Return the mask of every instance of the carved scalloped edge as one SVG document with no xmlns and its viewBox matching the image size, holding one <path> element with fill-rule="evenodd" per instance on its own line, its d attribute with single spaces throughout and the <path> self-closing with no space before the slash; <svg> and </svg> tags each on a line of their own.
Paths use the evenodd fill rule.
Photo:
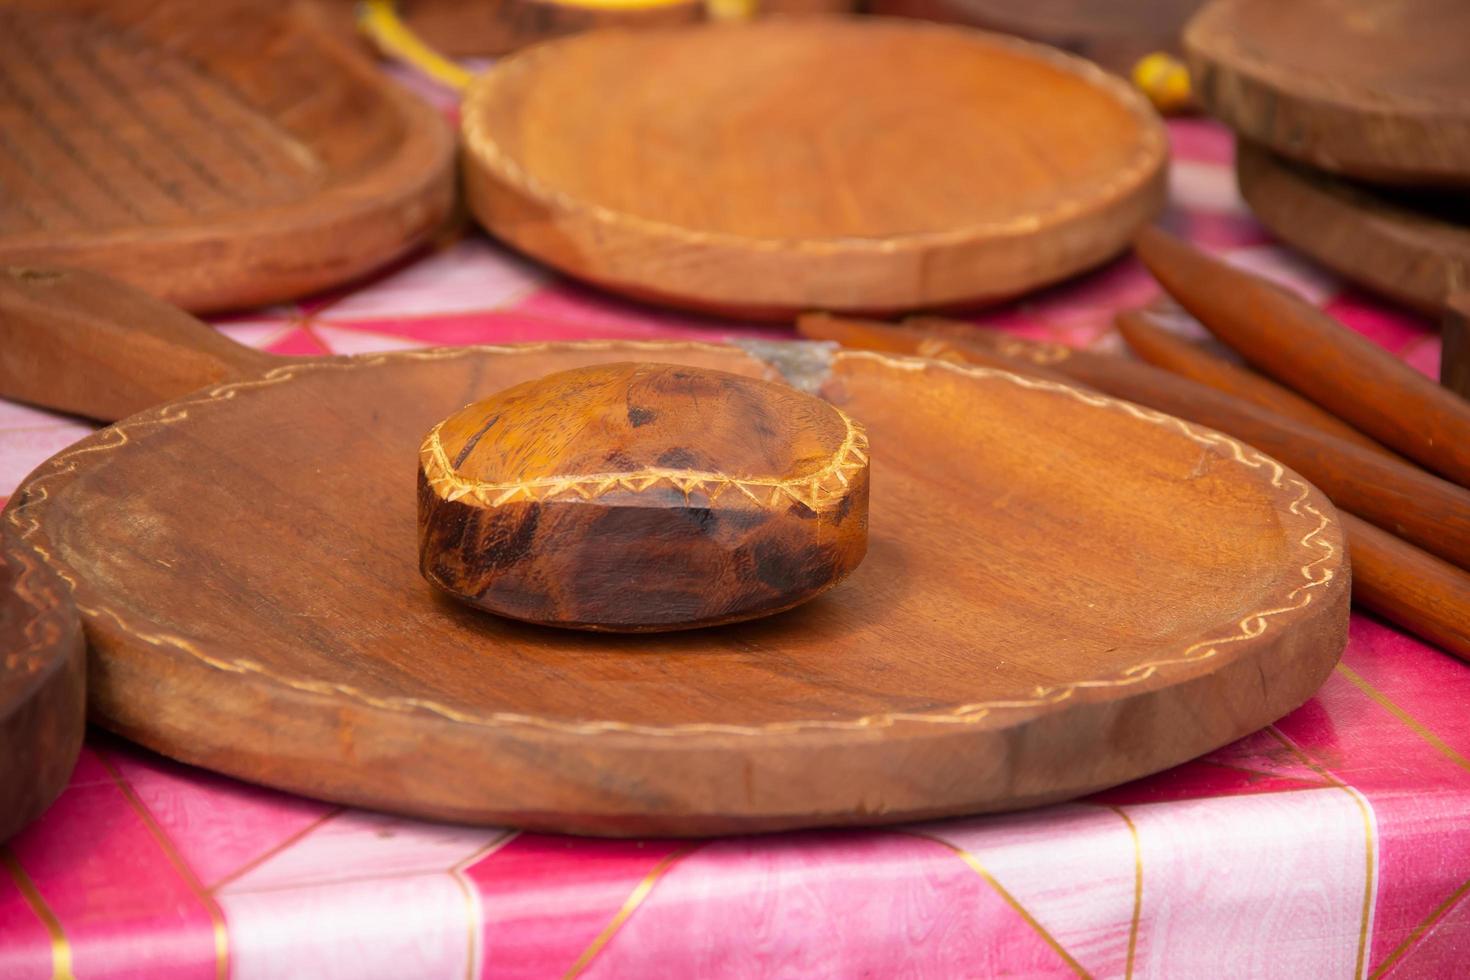
<svg viewBox="0 0 1470 980">
<path fill-rule="evenodd" d="M 37 563 L 29 546 L 7 550 L 1 558 L 12 557 L 21 569 L 12 584 L 12 592 L 29 611 L 22 632 L 28 643 L 21 649 L 5 653 L 0 661 L 0 668 L 7 672 L 22 672 L 33 675 L 46 667 L 50 660 L 39 656 L 41 651 L 57 643 L 62 635 L 62 628 L 53 617 L 63 610 L 64 602 L 51 588 L 49 582 L 38 576 L 42 566 Z"/>
<path fill-rule="evenodd" d="M 616 490 L 640 493 L 653 487 L 670 486 L 682 492 L 687 505 L 691 494 L 702 493 L 712 506 L 728 489 L 741 493 L 760 508 L 776 509 L 792 501 L 819 512 L 839 507 L 849 486 L 849 476 L 863 470 L 868 464 L 869 444 L 864 430 L 848 416 L 833 405 L 847 427 L 844 439 L 825 464 L 813 472 L 795 477 L 732 477 L 715 472 L 653 467 L 629 471 L 556 476 L 513 482 L 488 482 L 464 478 L 453 467 L 439 437 L 443 422 L 433 427 L 420 449 L 421 466 L 426 479 L 439 497 L 450 502 L 468 499 L 488 509 L 519 501 L 546 502 L 562 498 L 589 501 Z"/>
<path fill-rule="evenodd" d="M 1219 655 L 1228 645 L 1262 636 L 1276 618 L 1309 607 L 1316 593 L 1335 578 L 1335 569 L 1321 567 L 1340 553 L 1324 534 L 1334 523 L 1308 500 L 1313 489 L 1274 460 L 1228 436 L 1203 429 L 1164 413 L 1067 385 L 990 368 L 863 351 L 841 351 L 836 360 L 872 360 L 904 371 L 943 371 L 1056 393 L 1095 407 L 1122 412 L 1140 420 L 1173 429 L 1203 447 L 1225 450 L 1227 460 L 1250 469 L 1266 471 L 1271 487 L 1291 497 L 1286 510 L 1310 526 L 1297 542 L 1309 553 L 1321 553 L 1300 567 L 1302 583 L 1288 592 L 1279 604 L 1243 616 L 1224 635 L 1192 644 L 1171 657 L 1136 664 L 1108 676 L 1034 688 L 1029 697 L 962 704 L 933 710 L 884 712 L 846 719 L 795 720 L 756 725 L 690 723 L 653 726 L 608 720 L 569 722 L 512 712 L 468 713 L 426 698 L 375 696 L 354 686 L 282 675 L 249 658 L 228 659 L 207 653 L 177 634 L 140 630 L 112 607 L 76 605 L 85 616 L 110 618 L 121 630 L 150 645 L 170 647 L 215 669 L 229 673 L 259 677 L 304 693 L 347 698 L 364 706 L 399 713 L 426 713 L 455 723 L 487 728 L 528 727 L 565 735 L 631 734 L 677 738 L 699 733 L 745 736 L 886 728 L 903 723 L 972 725 L 999 711 L 1032 709 L 1064 702 L 1089 689 L 1117 688 L 1138 684 L 1171 667 L 1196 664 Z M 476 353 L 522 354 L 549 350 L 650 349 L 739 350 L 712 344 L 617 341 L 458 348 L 387 353 L 343 361 L 314 361 L 277 368 L 258 379 L 228 383 L 132 417 L 104 431 L 101 441 L 56 455 L 17 490 L 26 499 L 8 511 L 9 519 L 27 540 L 41 527 L 33 512 L 50 498 L 43 483 L 75 470 L 78 455 L 115 450 L 128 443 L 130 429 L 175 422 L 187 417 L 190 409 L 229 400 L 244 392 L 282 382 L 301 373 L 402 360 L 447 358 Z M 71 588 L 75 599 L 78 584 L 47 550 L 31 544 Z"/>
</svg>

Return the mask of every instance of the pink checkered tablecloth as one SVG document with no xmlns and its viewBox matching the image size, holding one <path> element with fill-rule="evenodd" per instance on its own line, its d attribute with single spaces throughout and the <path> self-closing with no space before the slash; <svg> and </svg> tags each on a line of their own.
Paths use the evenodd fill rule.
<svg viewBox="0 0 1470 980">
<path fill-rule="evenodd" d="M 1329 977 L 1470 975 L 1470 668 L 1367 615 L 1355 615 L 1344 661 L 1312 701 L 1277 724 L 1192 763 L 1084 800 L 1030 812 L 883 829 L 682 842 L 582 840 L 492 828 L 426 824 L 284 795 L 183 766 L 94 731 L 69 786 L 46 816 L 0 850 L 0 977 L 398 977 L 987 976 Z M 709 321 L 632 305 L 565 281 L 502 250 L 479 232 L 462 231 L 374 278 L 325 296 L 219 321 L 220 330 L 245 343 L 285 354 L 350 353 L 437 345 L 597 337 L 788 336 L 788 330 Z M 1211 122 L 1172 122 L 1174 159 L 1169 227 L 1290 285 L 1428 374 L 1437 368 L 1438 340 L 1430 324 L 1362 296 L 1271 242 L 1241 206 L 1230 170 L 1230 138 Z M 1112 348 L 1111 312 L 1152 298 L 1156 286 L 1127 258 L 1068 285 L 976 318 L 989 326 L 1076 345 Z M 10 492 L 28 471 L 90 430 L 76 421 L 0 401 L 0 495 Z"/>
</svg>

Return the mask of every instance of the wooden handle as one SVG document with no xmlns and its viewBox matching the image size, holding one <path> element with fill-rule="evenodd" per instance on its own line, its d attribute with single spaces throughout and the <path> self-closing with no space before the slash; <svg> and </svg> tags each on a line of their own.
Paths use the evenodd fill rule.
<svg viewBox="0 0 1470 980">
<path fill-rule="evenodd" d="M 1470 575 L 1349 514 L 1342 514 L 1349 541 L 1354 600 L 1464 660 L 1470 663 Z"/>
<path fill-rule="evenodd" d="M 1449 298 L 1442 325 L 1442 344 L 1440 374 L 1440 384 L 1461 397 L 1470 399 L 1470 292 L 1459 292 Z"/>
<path fill-rule="evenodd" d="M 278 358 L 235 343 L 191 316 L 132 287 L 98 274 L 75 269 L 7 267 L 0 271 L 0 396 L 103 421 L 113 421 L 210 384 L 266 369 Z"/>
<path fill-rule="evenodd" d="M 1158 325 L 1160 318 L 1149 310 L 1122 311 L 1115 319 L 1118 330 L 1133 351 L 1144 361 L 1196 382 L 1237 397 L 1289 419 L 1305 424 L 1336 437 L 1402 461 L 1399 457 L 1318 406 L 1252 371 L 1211 355 L 1195 345 Z"/>
<path fill-rule="evenodd" d="M 1041 344 L 939 318 L 921 318 L 898 327 L 856 320 L 862 331 L 850 331 L 851 345 L 860 346 L 878 331 L 908 332 L 949 344 L 953 351 L 993 365 L 996 358 L 1021 371 L 1041 369 L 1094 389 L 1226 432 L 1286 463 L 1325 491 L 1337 506 L 1385 528 L 1462 567 L 1470 567 L 1470 492 L 1421 470 L 1321 432 L 1241 400 L 1151 366 L 1113 356 L 1093 354 L 1053 344 Z M 824 337 L 845 343 L 842 318 L 826 319 Z M 897 344 L 900 340 L 890 336 L 886 343 Z"/>
<path fill-rule="evenodd" d="M 1169 293 L 1220 339 L 1238 351 L 1255 366 L 1390 447 L 1465 486 L 1470 486 L 1470 402 L 1437 384 L 1300 298 L 1250 273 L 1235 268 L 1158 229 L 1146 228 L 1135 238 L 1136 253 Z"/>
</svg>

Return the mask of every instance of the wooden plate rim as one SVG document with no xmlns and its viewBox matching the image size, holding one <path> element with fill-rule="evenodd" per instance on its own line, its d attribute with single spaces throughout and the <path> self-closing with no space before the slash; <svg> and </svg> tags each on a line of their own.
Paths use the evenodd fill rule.
<svg viewBox="0 0 1470 980">
<path fill-rule="evenodd" d="M 1239 44 L 1234 31 L 1222 31 L 1215 21 L 1226 21 L 1233 17 L 1238 0 L 1212 0 L 1189 20 L 1183 34 L 1183 44 L 1188 55 L 1215 70 L 1227 70 L 1236 78 L 1250 82 L 1259 92 L 1281 100 L 1311 106 L 1327 106 L 1359 117 L 1382 116 L 1389 119 L 1406 116 L 1425 117 L 1422 121 L 1439 125 L 1463 125 L 1467 120 L 1466 108 L 1470 101 L 1444 96 L 1395 94 L 1391 102 L 1373 90 L 1356 85 L 1344 87 L 1339 79 L 1317 74 L 1290 75 L 1288 69 L 1261 58 Z M 1372 102 L 1377 108 L 1369 109 L 1363 101 Z M 1191 73 L 1198 79 L 1200 73 L 1196 70 Z"/>
<path fill-rule="evenodd" d="M 54 748 L 54 758 L 22 758 L 19 765 L 0 762 L 0 777 L 18 777 L 19 782 L 0 786 L 0 791 L 15 790 L 31 804 L 24 810 L 10 810 L 16 801 L 8 800 L 0 810 L 0 843 L 42 812 L 60 794 L 80 752 L 85 724 L 85 652 L 81 623 L 69 593 L 57 590 L 62 580 L 44 560 L 42 552 L 11 531 L 0 526 L 0 562 L 19 569 L 10 584 L 10 601 L 23 611 L 16 623 L 29 645 L 15 651 L 0 650 L 5 673 L 26 673 L 28 682 L 0 707 L 0 752 Z M 10 707 L 21 704 L 19 717 L 11 715 Z M 38 717 L 33 702 L 45 700 Z M 2 744 L 8 739 L 19 739 L 20 745 Z M 69 711 L 57 706 L 70 703 Z"/>
<path fill-rule="evenodd" d="M 860 29 L 957 36 L 980 46 L 1024 55 L 1093 86 L 1128 109 L 1139 125 L 1140 141 L 1133 160 L 1111 179 L 1091 185 L 1092 194 L 1061 199 L 1046 212 L 946 229 L 888 235 L 780 238 L 749 236 L 728 232 L 703 230 L 632 214 L 582 199 L 548 185 L 505 154 L 487 128 L 483 106 L 500 83 L 562 47 L 590 43 L 606 35 L 635 36 L 640 33 L 623 28 L 610 28 L 579 34 L 528 47 L 502 59 L 472 82 L 461 107 L 461 130 L 466 158 L 512 191 L 552 207 L 557 213 L 577 216 L 694 246 L 709 245 L 751 251 L 792 251 L 816 254 L 867 252 L 890 254 L 898 248 L 923 250 L 989 238 L 1026 233 L 1057 224 L 1097 203 L 1115 205 L 1143 192 L 1163 168 L 1169 155 L 1163 123 L 1138 90 L 1090 61 L 1040 43 L 966 27 L 901 18 L 871 17 L 858 21 L 844 19 L 846 25 L 862 24 Z M 692 24 L 660 28 L 666 32 L 743 29 L 762 29 L 761 24 L 735 28 Z"/>
<path fill-rule="evenodd" d="M 1426 314 L 1438 316 L 1459 282 L 1470 284 L 1470 228 L 1374 195 L 1371 187 L 1357 188 L 1349 180 L 1326 173 L 1315 173 L 1261 145 L 1242 139 L 1237 148 L 1235 170 L 1240 193 L 1255 215 L 1272 233 L 1334 271 Z M 1379 267 L 1365 255 L 1344 256 L 1338 249 L 1323 248 L 1318 236 L 1349 227 L 1365 241 L 1413 257 L 1413 275 L 1406 275 L 1399 269 Z M 1436 243 L 1408 240 L 1415 229 L 1444 239 Z M 1309 209 L 1319 222 L 1301 221 L 1302 212 Z M 1359 204 L 1370 204 L 1378 213 L 1357 211 Z M 1288 190 L 1297 196 L 1290 201 L 1282 197 Z M 1284 215 L 1283 208 L 1297 213 Z"/>
<path fill-rule="evenodd" d="M 491 729 L 524 728 L 566 736 L 672 736 L 684 746 L 698 745 L 698 736 L 821 735 L 897 726 L 927 726 L 938 733 L 950 726 L 981 724 L 995 713 L 1037 713 L 1065 702 L 1084 703 L 1117 688 L 1139 686 L 1140 692 L 1186 682 L 1202 674 L 1203 665 L 1307 611 L 1318 595 L 1328 596 L 1344 567 L 1343 535 L 1333 507 L 1319 490 L 1275 460 L 1231 437 L 1134 404 L 1067 385 L 990 368 L 863 351 L 837 351 L 831 361 L 872 361 L 899 371 L 943 371 L 1061 395 L 1091 406 L 1178 431 L 1204 448 L 1223 448 L 1231 462 L 1264 473 L 1264 483 L 1288 501 L 1285 511 L 1301 519 L 1307 531 L 1294 541 L 1305 557 L 1321 552 L 1298 568 L 1302 580 L 1276 603 L 1239 619 L 1228 634 L 1196 642 L 1172 657 L 1132 665 L 1108 677 L 1083 679 L 1035 689 L 1032 698 L 977 702 L 922 712 L 882 712 L 855 718 L 772 722 L 762 725 L 688 723 L 660 726 L 611 721 L 569 722 L 509 712 L 472 713 L 418 697 L 380 697 L 347 685 L 286 676 L 245 658 L 226 659 L 201 650 L 183 636 L 143 629 L 106 604 L 88 604 L 88 591 L 50 551 L 40 517 L 54 491 L 63 490 L 78 470 L 78 457 L 117 450 L 130 443 L 133 430 L 175 423 L 204 407 L 214 407 L 309 372 L 369 368 L 396 361 L 435 360 L 468 356 L 599 350 L 639 353 L 676 349 L 741 354 L 764 360 L 737 346 L 695 342 L 587 341 L 443 348 L 307 360 L 275 368 L 255 377 L 222 384 L 133 416 L 96 433 L 46 461 L 23 481 L 6 513 L 17 532 L 70 587 L 79 610 L 88 618 L 108 618 L 130 637 L 149 647 L 170 647 L 215 670 L 263 679 L 286 691 L 309 696 L 339 695 L 364 707 L 398 714 L 426 713 L 442 721 Z"/>
<path fill-rule="evenodd" d="M 173 250 L 189 250 L 191 263 L 215 264 L 215 260 L 194 255 L 193 251 L 211 243 L 269 242 L 294 243 L 302 234 L 337 227 L 340 233 L 329 237 L 336 247 L 325 252 L 315 240 L 305 254 L 293 248 L 296 263 L 310 257 L 309 269 L 287 269 L 288 288 L 273 290 L 268 282 L 246 289 L 237 282 L 215 284 L 197 301 L 192 292 L 171 299 L 197 312 L 239 305 L 242 300 L 218 298 L 244 296 L 247 302 L 269 302 L 323 288 L 392 261 L 433 231 L 449 214 L 456 191 L 454 164 L 455 141 L 449 126 L 438 113 L 383 76 L 314 20 L 284 9 L 273 16 L 291 19 L 293 30 L 309 36 L 319 56 L 372 92 L 376 100 L 404 126 L 404 135 L 387 159 L 342 181 L 331 183 L 303 198 L 239 210 L 233 218 L 154 225 L 129 225 L 99 230 L 0 236 L 0 262 L 24 254 L 29 262 L 44 254 L 61 263 L 72 253 L 90 254 L 114 248 L 157 250 L 176 261 Z M 369 233 L 401 240 L 396 246 L 340 266 L 341 256 L 359 256 L 362 231 L 353 229 L 408 207 L 424 212 L 411 222 L 395 222 L 393 230 L 370 229 Z M 391 188 L 391 193 L 363 194 L 363 189 Z M 316 285 L 302 288 L 295 283 L 303 277 Z"/>
</svg>

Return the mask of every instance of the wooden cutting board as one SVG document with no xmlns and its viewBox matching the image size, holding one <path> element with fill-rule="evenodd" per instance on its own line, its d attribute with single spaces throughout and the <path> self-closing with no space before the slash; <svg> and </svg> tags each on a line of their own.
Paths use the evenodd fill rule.
<svg viewBox="0 0 1470 980">
<path fill-rule="evenodd" d="M 1259 219 L 1279 237 L 1344 276 L 1400 302 L 1437 317 L 1454 291 L 1470 285 L 1470 189 L 1396 189 L 1366 185 L 1312 170 L 1244 141 L 1238 145 L 1236 168 L 1241 193 Z"/>
<path fill-rule="evenodd" d="M 1095 266 L 1124 249 L 1130 235 L 1163 205 L 1166 150 L 1163 126 L 1145 100 L 1124 82 L 1060 51 L 1001 36 L 913 20 L 795 20 L 596 33 L 537 46 L 502 60 L 471 87 L 462 110 L 467 198 L 488 230 L 534 258 L 606 288 L 671 305 L 749 316 L 779 317 L 810 308 L 885 311 L 979 303 L 1016 295 Z"/>
<path fill-rule="evenodd" d="M 31 548 L 21 543 L 13 528 L 0 521 L 0 843 L 45 810 L 66 785 L 81 748 L 85 724 L 85 653 L 80 622 L 65 585 Z"/>
<path fill-rule="evenodd" d="M 71 583 L 92 652 L 90 707 L 102 724 L 174 758 L 306 795 L 422 816 L 598 834 L 702 834 L 885 822 L 1023 807 L 1076 796 L 1169 767 L 1255 730 L 1305 701 L 1328 674 L 1344 646 L 1350 591 L 1341 530 L 1330 502 L 1292 473 L 1227 437 L 1106 397 L 994 370 L 802 344 L 752 348 L 616 341 L 403 352 L 280 364 L 190 395 L 107 427 L 44 464 L 19 489 L 4 518 Z M 493 618 L 440 595 L 417 574 L 415 454 L 426 429 L 458 407 L 507 386 L 577 365 L 645 359 L 770 377 L 774 364 L 866 425 L 872 445 L 869 555 L 845 583 L 793 612 L 729 627 L 639 637 L 560 631 Z M 65 331 L 58 318 L 32 336 L 12 305 L 10 344 L 30 348 Z M 174 323 L 165 335 L 134 326 L 161 346 L 191 342 Z M 119 390 L 108 377 L 101 361 L 96 390 Z"/>
<path fill-rule="evenodd" d="M 427 237 L 445 219 L 453 196 L 452 139 L 438 115 L 394 86 L 347 43 L 284 4 L 263 5 L 249 0 L 189 4 L 173 0 L 9 0 L 0 4 L 0 263 L 66 263 L 103 271 L 193 310 L 212 310 L 274 302 L 342 282 L 387 263 Z"/>
<path fill-rule="evenodd" d="M 1455 0 L 1214 0 L 1187 25 L 1184 40 L 1198 97 L 1207 109 L 1245 136 L 1291 158 L 1333 173 L 1383 182 L 1470 184 L 1470 4 Z"/>
</svg>

